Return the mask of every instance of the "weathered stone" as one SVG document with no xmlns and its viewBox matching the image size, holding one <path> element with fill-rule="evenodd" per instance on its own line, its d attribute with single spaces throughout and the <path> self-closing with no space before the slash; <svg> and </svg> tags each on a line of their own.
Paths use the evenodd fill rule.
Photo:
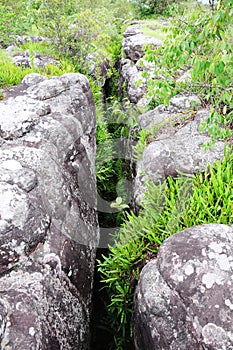
<svg viewBox="0 0 233 350">
<path fill-rule="evenodd" d="M 131 60 L 126 59 L 122 59 L 120 63 L 121 63 L 121 72 L 122 80 L 126 82 L 126 86 L 127 94 L 129 99 L 131 103 L 136 103 L 142 98 L 145 93 L 146 89 L 146 85 L 147 79 L 143 77 L 142 71 L 138 70 L 135 64 L 132 64 Z"/>
<path fill-rule="evenodd" d="M 155 49 L 162 45 L 162 41 L 159 39 L 147 36 L 143 35 L 145 34 L 139 33 L 137 34 L 133 33 L 133 35 L 128 35 L 124 38 L 123 42 L 123 46 L 124 52 L 127 58 L 135 62 L 139 60 L 144 54 L 145 53 L 144 49 L 146 45 L 150 45 L 153 49 Z"/>
<path fill-rule="evenodd" d="M 191 81 L 192 79 L 191 75 L 191 71 L 190 70 L 186 70 L 188 71 L 183 72 L 176 81 L 178 83 L 186 83 Z"/>
<path fill-rule="evenodd" d="M 48 38 L 41 36 L 30 36 L 18 35 L 17 37 L 16 35 L 15 41 L 11 44 L 15 45 L 13 44 L 18 44 L 22 45 L 26 43 L 32 42 L 33 43 L 48 42 Z"/>
<path fill-rule="evenodd" d="M 206 120 L 209 114 L 209 110 L 195 110 L 198 106 L 200 102 L 195 95 L 183 95 L 172 98 L 168 107 L 162 106 L 158 106 L 154 111 L 150 111 L 144 114 L 139 117 L 139 123 L 141 127 L 148 129 L 152 128 L 154 136 L 154 141 L 149 144 L 144 150 L 141 158 L 137 164 L 137 172 L 134 189 L 134 196 L 137 202 L 139 202 L 145 188 L 145 183 L 148 178 L 157 184 L 162 182 L 169 176 L 176 176 L 180 173 L 189 174 L 194 174 L 205 170 L 208 164 L 212 164 L 215 161 L 224 157 L 224 141 L 217 141 L 214 146 L 213 150 L 204 151 L 203 144 L 207 143 L 209 139 L 208 133 L 201 133 L 199 129 L 200 123 Z"/>
<path fill-rule="evenodd" d="M 157 259 L 148 263 L 142 271 L 136 292 L 135 300 L 134 332 L 136 349 L 175 350 L 185 350 L 189 349 L 196 350 L 231 350 L 233 346 L 233 302 L 232 298 L 233 290 L 232 272 L 233 268 L 233 228 L 225 225 L 209 224 L 190 228 L 173 235 L 164 242 L 160 248 Z"/>
<path fill-rule="evenodd" d="M 27 75 L 23 78 L 22 83 L 28 85 L 28 86 L 36 84 L 48 79 L 47 77 L 41 75 L 41 74 L 36 73 L 32 73 Z"/>
<path fill-rule="evenodd" d="M 21 84 L 8 90 L 4 96 L 8 97 L 0 102 L 0 279 L 1 295 L 0 299 L 1 349 L 89 349 L 89 330 L 95 250 L 98 243 L 98 230 L 96 210 L 95 155 L 95 112 L 94 103 L 88 80 L 83 75 L 70 73 L 48 79 L 37 74 L 26 76 Z"/>
<path fill-rule="evenodd" d="M 86 59 L 88 62 L 87 64 L 90 75 L 94 77 L 100 87 L 103 87 L 105 83 L 108 78 L 108 70 L 110 66 L 110 61 L 106 58 L 98 54 L 88 54 Z"/>
<path fill-rule="evenodd" d="M 128 27 L 126 29 L 123 35 L 125 39 L 126 38 L 134 35 L 141 34 L 142 34 L 141 28 L 142 24 L 139 20 L 137 23 L 132 24 Z"/>
<path fill-rule="evenodd" d="M 145 53 L 144 49 L 146 45 L 150 45 L 154 49 L 155 49 L 162 45 L 162 40 L 152 37 L 145 36 L 142 32 L 142 26 L 149 25 L 143 21 L 138 21 L 137 23 L 126 28 L 124 35 L 124 39 L 122 45 L 126 58 L 122 58 L 120 61 L 120 69 L 119 67 L 120 75 L 120 85 L 124 82 L 126 86 L 127 95 L 131 103 L 139 103 L 140 106 L 145 106 L 145 101 L 144 96 L 147 91 L 147 81 L 154 78 L 154 64 L 149 62 L 142 58 Z"/>
<path fill-rule="evenodd" d="M 182 122 L 182 120 L 185 120 L 190 113 L 190 110 L 197 110 L 201 103 L 200 99 L 194 94 L 181 94 L 183 95 L 178 95 L 172 98 L 171 98 L 169 106 L 160 105 L 153 110 L 151 110 L 139 116 L 138 120 L 140 127 L 145 129 L 149 129 L 153 127 L 157 127 L 164 126 L 167 122 L 171 125 L 177 124 Z M 175 131 L 174 127 L 172 130 Z"/>
<path fill-rule="evenodd" d="M 43 56 L 38 53 L 35 50 L 30 56 L 29 50 L 27 50 L 23 52 L 15 52 L 11 50 L 7 50 L 12 53 L 13 63 L 17 66 L 23 67 L 30 68 L 32 67 L 45 69 L 47 65 L 54 65 L 59 67 L 60 66 L 60 62 L 51 58 L 47 56 Z"/>
</svg>

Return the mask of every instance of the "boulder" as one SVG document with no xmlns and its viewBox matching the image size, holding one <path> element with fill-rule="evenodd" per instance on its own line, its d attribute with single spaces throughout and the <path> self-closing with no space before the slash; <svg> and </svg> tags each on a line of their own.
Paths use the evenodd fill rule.
<svg viewBox="0 0 233 350">
<path fill-rule="evenodd" d="M 149 349 L 160 350 L 229 350 L 233 349 L 233 325 L 232 321 L 233 313 L 233 282 L 232 278 L 233 266 L 233 227 L 217 224 L 210 224 L 193 227 L 173 235 L 164 242 L 160 248 L 157 259 L 148 263 L 142 270 L 136 291 L 135 298 L 134 332 L 135 346 L 137 350 L 145 350 Z"/>
<path fill-rule="evenodd" d="M 0 102 L 0 279 L 1 349 L 89 349 L 89 329 L 95 252 L 98 241 L 98 228 L 96 210 L 95 153 L 95 111 L 93 98 L 87 78 L 83 75 L 70 73 L 48 79 L 38 74 L 32 74 L 25 77 L 20 85 L 9 89 L 4 94 L 5 99 Z"/>
<path fill-rule="evenodd" d="M 224 155 L 224 141 L 217 141 L 214 146 L 213 150 L 208 149 L 206 152 L 203 148 L 203 144 L 207 143 L 209 139 L 208 133 L 203 133 L 199 131 L 200 123 L 208 119 L 209 110 L 205 109 L 199 109 L 200 102 L 196 95 L 188 95 L 178 95 L 172 98 L 168 107 L 162 105 L 157 107 L 155 110 L 147 112 L 139 117 L 139 126 L 147 129 L 151 129 L 153 134 L 153 141 L 146 146 L 140 159 L 137 164 L 137 173 L 134 188 L 134 195 L 136 202 L 140 202 L 147 179 L 151 180 L 156 184 L 163 182 L 168 176 L 176 176 L 180 173 L 189 174 L 194 174 L 205 170 L 208 165 L 219 159 L 222 159 Z"/>
<path fill-rule="evenodd" d="M 129 59 L 121 59 L 120 63 L 121 67 L 121 75 L 122 79 L 126 84 L 126 88 L 128 97 L 131 103 L 135 103 L 135 104 L 142 98 L 145 93 L 146 89 L 146 85 L 147 79 L 143 77 L 142 71 L 138 70 L 136 65 L 132 63 Z"/>
<path fill-rule="evenodd" d="M 105 83 L 109 76 L 108 77 L 110 65 L 110 61 L 102 55 L 96 53 L 95 55 L 93 54 L 88 54 L 86 58 L 86 64 L 89 72 L 91 76 L 93 76 L 96 80 L 99 86 L 100 87 L 104 87 Z"/>
<path fill-rule="evenodd" d="M 147 36 L 140 32 L 140 29 L 137 28 L 137 30 L 131 28 L 126 30 L 123 41 L 123 48 L 126 58 L 130 59 L 131 61 L 136 62 L 143 56 L 145 52 L 144 49 L 147 45 L 151 46 L 151 48 L 155 49 L 162 45 L 163 42 L 159 39 L 152 37 Z"/>
<path fill-rule="evenodd" d="M 12 52 L 13 63 L 17 66 L 20 66 L 26 68 L 30 68 L 32 67 L 45 69 L 47 65 L 54 65 L 59 67 L 60 66 L 60 62 L 49 57 L 40 55 L 38 52 L 34 51 L 33 52 L 31 56 L 29 51 L 30 50 L 28 50 L 21 52 L 15 52 L 11 50 L 12 46 L 11 46 L 9 47 L 8 48 L 8 52 Z"/>
<path fill-rule="evenodd" d="M 146 21 L 137 21 L 136 23 L 127 27 L 124 33 L 124 37 L 122 45 L 125 54 L 125 58 L 121 58 L 119 68 L 120 76 L 120 80 L 119 85 L 125 83 L 127 95 L 130 101 L 131 102 L 139 105 L 140 106 L 145 107 L 146 102 L 144 96 L 147 91 L 147 81 L 154 78 L 154 64 L 143 59 L 145 52 L 144 50 L 146 45 L 150 45 L 155 50 L 162 45 L 162 41 L 156 38 L 147 36 L 143 34 L 142 30 L 142 26 L 149 26 Z"/>
<path fill-rule="evenodd" d="M 154 79 L 154 65 L 151 63 L 143 59 L 139 59 L 139 60 L 135 65 L 131 60 L 122 58 L 120 61 L 120 65 L 121 79 L 126 83 L 126 87 L 127 93 L 129 100 L 133 103 L 138 104 L 145 94 L 147 90 L 147 83 L 148 79 Z M 144 74 L 146 71 L 146 77 Z"/>
</svg>

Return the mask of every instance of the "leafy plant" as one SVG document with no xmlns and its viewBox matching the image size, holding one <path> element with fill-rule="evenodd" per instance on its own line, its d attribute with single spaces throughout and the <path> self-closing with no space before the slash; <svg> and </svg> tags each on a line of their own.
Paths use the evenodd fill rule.
<svg viewBox="0 0 233 350">
<path fill-rule="evenodd" d="M 142 209 L 137 217 L 133 212 L 127 214 L 127 219 L 121 229 L 118 238 L 113 246 L 109 246 L 109 254 L 103 256 L 103 260 L 99 262 L 99 271 L 102 275 L 102 282 L 109 292 L 110 298 L 108 309 L 115 323 L 116 349 L 124 349 L 132 334 L 131 318 L 133 310 L 133 297 L 136 284 L 142 267 L 151 259 L 155 258 L 159 247 L 165 239 L 174 233 L 195 225 L 215 222 L 229 225 L 233 223 L 233 155 L 231 149 L 225 155 L 224 159 L 207 168 L 205 172 L 188 177 L 182 176 L 176 179 L 169 178 L 161 185 L 148 184 L 144 199 L 141 204 Z"/>
<path fill-rule="evenodd" d="M 22 0 L 12 1 L 6 1 L 2 0 L 0 3 L 0 19 L 1 17 L 0 26 L 0 47 L 6 47 L 13 41 L 14 41 L 17 35 L 22 35 L 26 33 L 30 30 L 31 26 L 29 19 L 27 16 L 26 6 L 26 2 Z"/>
<path fill-rule="evenodd" d="M 148 104 L 153 107 L 161 103 L 168 104 L 170 98 L 179 92 L 186 91 L 192 91 L 198 94 L 202 100 L 203 105 L 210 107 L 210 115 L 206 124 L 202 125 L 202 129 L 208 129 L 213 141 L 219 138 L 229 138 L 232 134 L 233 108 L 233 95 L 232 76 L 233 72 L 232 19 L 233 15 L 232 4 L 232 0 L 222 0 L 217 3 L 216 9 L 212 11 L 205 10 L 201 7 L 193 11 L 182 18 L 174 20 L 172 25 L 167 30 L 169 31 L 166 39 L 164 45 L 155 52 L 148 49 L 147 54 L 147 59 L 155 62 L 156 72 L 157 79 L 149 81 L 148 86 L 149 91 L 148 96 Z M 181 72 L 185 72 L 190 69 L 192 80 L 181 83 L 176 81 Z"/>
<path fill-rule="evenodd" d="M 14 65 L 9 54 L 2 50 L 0 50 L 0 88 L 4 89 L 4 88 L 19 84 L 26 75 L 34 72 L 48 76 L 58 76 L 70 72 L 74 71 L 74 67 L 67 62 L 63 60 L 61 63 L 61 68 L 53 65 L 48 65 L 45 70 L 37 68 L 27 68 L 19 67 Z"/>
<path fill-rule="evenodd" d="M 127 16 L 129 10 L 123 12 L 117 17 L 116 5 L 123 7 L 123 1 L 119 0 L 110 4 L 105 1 L 98 3 L 94 1 L 89 2 L 85 1 L 78 2 L 73 0 L 62 1 L 54 0 L 41 0 L 41 3 L 37 10 L 34 10 L 34 21 L 40 33 L 49 38 L 56 49 L 64 56 L 68 56 L 82 72 L 89 73 L 95 64 L 95 75 L 100 75 L 98 70 L 101 70 L 100 65 L 106 61 L 109 68 L 108 76 L 110 76 L 116 59 L 119 54 L 122 38 L 122 27 L 125 16 Z"/>
<path fill-rule="evenodd" d="M 172 4 L 172 1 L 170 0 L 137 0 L 136 3 L 137 8 L 138 6 L 138 10 L 141 15 L 141 16 L 145 16 L 157 14 L 161 14 L 159 15 L 166 13 L 168 9 L 170 4 Z"/>
</svg>

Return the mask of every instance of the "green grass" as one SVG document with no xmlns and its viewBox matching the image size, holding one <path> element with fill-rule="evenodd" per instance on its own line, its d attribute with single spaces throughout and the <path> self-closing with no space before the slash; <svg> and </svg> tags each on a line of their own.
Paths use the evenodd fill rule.
<svg viewBox="0 0 233 350">
<path fill-rule="evenodd" d="M 32 72 L 32 69 L 27 68 L 23 69 L 14 65 L 12 60 L 11 58 L 5 51 L 1 50 L 0 53 L 0 88 L 5 88 L 10 86 L 19 84 L 24 77 L 26 75 Z"/>
<path fill-rule="evenodd" d="M 141 29 L 143 34 L 146 36 L 153 37 L 159 39 L 163 41 L 166 37 L 166 33 L 164 30 L 164 26 L 156 19 L 149 19 L 147 20 L 146 20 Z"/>
<path fill-rule="evenodd" d="M 65 73 L 75 72 L 75 66 L 67 60 L 63 59 L 60 61 L 62 66 L 58 67 L 54 65 L 46 65 L 46 69 L 26 68 L 15 66 L 12 59 L 9 54 L 5 50 L 0 50 L 0 89 L 2 89 L 15 85 L 19 84 L 26 75 L 32 73 L 37 73 L 42 74 L 49 77 L 52 76 L 59 76 Z"/>
<path fill-rule="evenodd" d="M 169 178 L 162 184 L 156 186 L 152 183 L 148 183 L 147 190 L 139 216 L 133 213 L 127 214 L 127 220 L 121 229 L 115 245 L 109 247 L 110 254 L 103 256 L 103 260 L 99 262 L 99 271 L 102 275 L 102 281 L 108 290 L 109 294 L 109 311 L 115 324 L 116 348 L 120 350 L 124 349 L 131 335 L 131 318 L 133 307 L 133 300 L 134 290 L 141 270 L 145 263 L 156 256 L 157 251 L 164 240 L 173 234 L 189 227 L 209 223 L 233 224 L 233 157 L 232 150 L 225 154 L 225 160 L 216 162 L 213 166 L 209 166 L 205 172 L 187 177 L 182 176 L 176 179 Z"/>
<path fill-rule="evenodd" d="M 58 52 L 56 52 L 49 42 L 44 41 L 42 42 L 31 42 L 25 43 L 19 47 L 19 52 L 22 51 L 29 50 L 29 52 L 31 52 L 35 51 L 41 54 L 42 55 L 48 56 L 55 59 L 59 59 L 59 55 Z"/>
</svg>

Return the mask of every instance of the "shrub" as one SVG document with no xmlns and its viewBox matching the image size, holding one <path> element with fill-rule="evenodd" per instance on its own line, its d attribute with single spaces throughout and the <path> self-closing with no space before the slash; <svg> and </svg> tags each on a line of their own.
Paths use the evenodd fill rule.
<svg viewBox="0 0 233 350">
<path fill-rule="evenodd" d="M 0 19 L 1 17 L 0 26 L 0 47 L 6 47 L 15 39 L 17 35 L 22 35 L 28 32 L 30 28 L 30 22 L 27 16 L 26 6 L 26 2 L 22 0 L 16 1 L 1 1 L 0 6 Z"/>
<path fill-rule="evenodd" d="M 100 2 L 94 1 L 90 3 L 85 1 L 78 2 L 73 0 L 66 1 L 50 0 L 41 0 L 41 4 L 37 10 L 33 10 L 34 16 L 34 21 L 40 33 L 49 38 L 58 51 L 64 56 L 69 56 L 82 72 L 88 73 L 88 70 L 93 63 L 100 63 L 107 59 L 111 68 L 113 66 L 118 55 L 119 55 L 122 38 L 121 31 L 121 27 L 125 18 L 129 13 L 129 8 L 124 5 L 123 1 L 119 0 L 110 4 L 105 1 Z M 117 5 L 123 7 L 126 11 L 122 11 L 120 17 L 118 12 Z"/>
<path fill-rule="evenodd" d="M 136 3 L 136 5 L 141 16 L 156 15 L 167 14 L 169 7 L 169 6 L 173 4 L 173 0 L 137 0 Z"/>
<path fill-rule="evenodd" d="M 172 96 L 182 91 L 192 91 L 198 94 L 202 100 L 203 106 L 208 106 L 210 109 L 210 115 L 207 122 L 202 125 L 202 129 L 208 129 L 213 141 L 219 138 L 229 138 L 232 134 L 233 106 L 233 91 L 232 78 L 233 70 L 232 21 L 233 14 L 232 5 L 232 0 L 223 0 L 218 2 L 217 7 L 212 11 L 201 8 L 191 11 L 182 18 L 174 20 L 165 41 L 164 45 L 154 52 L 148 49 L 147 59 L 155 62 L 156 71 L 155 72 L 157 78 L 148 82 L 148 104 L 153 107 L 158 104 L 163 103 L 167 104 Z M 183 83 L 177 83 L 176 80 L 180 72 L 185 72 L 190 69 L 192 81 Z"/>
<path fill-rule="evenodd" d="M 133 296 L 135 288 L 141 269 L 150 259 L 155 258 L 159 247 L 165 239 L 174 233 L 195 225 L 210 223 L 233 224 L 233 156 L 232 150 L 225 153 L 224 160 L 216 162 L 213 166 L 209 166 L 205 172 L 188 177 L 182 176 L 176 179 L 169 178 L 162 184 L 157 186 L 149 182 L 142 205 L 142 210 L 138 217 L 133 213 L 127 214 L 127 219 L 121 229 L 114 246 L 109 247 L 110 255 L 104 255 L 103 260 L 99 262 L 99 271 L 102 275 L 102 281 L 108 290 L 110 300 L 108 308 L 114 322 L 117 349 L 124 349 L 131 335 L 131 317 L 133 310 Z"/>
</svg>

